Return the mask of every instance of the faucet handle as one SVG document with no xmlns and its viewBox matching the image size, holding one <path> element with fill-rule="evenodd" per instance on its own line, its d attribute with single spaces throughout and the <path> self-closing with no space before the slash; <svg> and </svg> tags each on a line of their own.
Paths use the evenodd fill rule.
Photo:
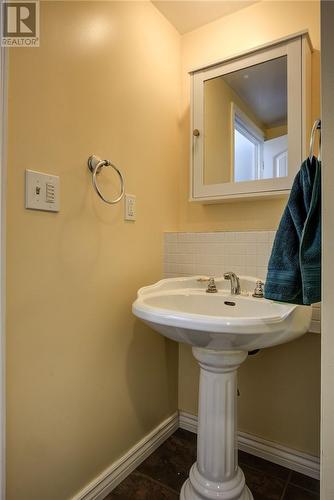
<svg viewBox="0 0 334 500">
<path fill-rule="evenodd" d="M 264 296 L 264 285 L 263 281 L 259 280 L 256 281 L 256 286 L 252 295 L 254 297 L 259 298 L 263 298 Z"/>
<path fill-rule="evenodd" d="M 212 276 L 209 280 L 208 286 L 206 292 L 209 293 L 217 293 L 217 289 L 216 285 L 215 280 Z"/>
</svg>

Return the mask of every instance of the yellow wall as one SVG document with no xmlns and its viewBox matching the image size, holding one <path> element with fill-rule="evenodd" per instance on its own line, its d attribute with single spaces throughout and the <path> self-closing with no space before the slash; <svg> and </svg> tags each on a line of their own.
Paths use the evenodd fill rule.
<svg viewBox="0 0 334 500">
<path fill-rule="evenodd" d="M 266 129 L 266 140 L 268 140 L 276 138 L 287 134 L 288 132 L 287 126 L 285 125 L 280 125 L 282 126 L 278 126 Z"/>
<path fill-rule="evenodd" d="M 147 328 L 131 315 L 131 304 L 139 287 L 157 280 L 162 276 L 163 230 L 176 228 L 178 202 L 180 37 L 151 3 L 132 2 L 47 2 L 41 4 L 41 47 L 37 49 L 11 49 L 9 79 L 9 124 L 7 217 L 7 427 L 7 500 L 63 500 L 71 496 L 177 409 L 177 346 Z M 137 195 L 137 222 L 124 223 L 122 204 L 110 207 L 102 203 L 93 191 L 85 162 L 92 152 L 111 159 L 124 171 L 127 191 Z M 61 179 L 61 212 L 56 214 L 24 210 L 24 172 L 26 168 L 58 174 Z"/>
<path fill-rule="evenodd" d="M 264 1 L 253 5 L 182 36 L 182 157 L 180 201 L 180 227 L 181 231 L 252 230 L 276 230 L 286 200 L 278 199 L 239 202 L 213 205 L 204 205 L 188 202 L 189 184 L 190 79 L 188 72 L 194 69 L 305 29 L 309 29 L 315 51 L 312 58 L 312 114 L 315 118 L 319 113 L 319 48 L 320 10 L 319 2 L 278 2 Z M 296 342 L 264 351 L 260 356 L 249 360 L 240 369 L 239 425 L 240 429 L 312 454 L 319 454 L 320 336 L 309 334 Z M 197 413 L 198 368 L 187 345 L 179 345 L 179 406 L 181 410 Z"/>
</svg>

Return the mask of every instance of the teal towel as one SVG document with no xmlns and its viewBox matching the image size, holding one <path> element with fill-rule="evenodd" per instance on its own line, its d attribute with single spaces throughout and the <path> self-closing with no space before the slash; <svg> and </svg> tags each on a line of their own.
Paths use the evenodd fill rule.
<svg viewBox="0 0 334 500">
<path fill-rule="evenodd" d="M 279 301 L 308 305 L 321 300 L 321 164 L 314 156 L 311 161 L 307 159 L 302 165 L 295 178 L 287 205 L 284 212 L 277 232 L 269 262 L 264 294 L 266 298 Z"/>
</svg>

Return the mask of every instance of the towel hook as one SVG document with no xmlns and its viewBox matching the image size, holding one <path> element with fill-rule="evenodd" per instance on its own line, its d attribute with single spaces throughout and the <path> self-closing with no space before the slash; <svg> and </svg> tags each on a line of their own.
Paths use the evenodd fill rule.
<svg viewBox="0 0 334 500">
<path fill-rule="evenodd" d="M 310 140 L 309 160 L 312 161 L 313 154 L 314 150 L 314 144 L 316 132 L 318 129 L 319 133 L 319 140 L 318 159 L 320 162 L 321 158 L 321 120 L 317 119 L 314 123 L 312 128 Z"/>
<path fill-rule="evenodd" d="M 95 155 L 91 155 L 88 160 L 88 167 L 92 175 L 92 180 L 93 186 L 96 192 L 101 199 L 106 203 L 111 205 L 119 202 L 123 198 L 124 194 L 124 179 L 122 174 L 120 170 L 109 160 L 102 160 Z M 102 168 L 109 166 L 115 170 L 119 177 L 120 181 L 120 193 L 118 197 L 112 200 L 108 200 L 103 194 L 100 189 L 97 183 L 97 175 L 101 172 Z"/>
</svg>

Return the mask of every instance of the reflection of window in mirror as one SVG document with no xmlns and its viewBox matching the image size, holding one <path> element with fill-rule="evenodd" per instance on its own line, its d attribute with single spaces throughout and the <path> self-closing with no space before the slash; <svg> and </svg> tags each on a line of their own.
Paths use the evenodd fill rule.
<svg viewBox="0 0 334 500">
<path fill-rule="evenodd" d="M 239 182 L 253 180 L 257 180 L 262 178 L 263 163 L 263 151 L 264 135 L 261 129 L 257 127 L 255 123 L 232 102 L 231 104 L 232 122 L 232 128 L 233 137 L 230 138 L 233 145 L 233 170 L 232 177 L 235 182 Z"/>
<path fill-rule="evenodd" d="M 283 177 L 288 176 L 288 138 L 287 134 L 272 138 L 266 138 L 263 131 L 243 112 L 232 101 L 231 106 L 232 126 L 231 128 L 232 132 L 231 143 L 233 146 L 232 159 L 233 157 L 232 172 L 232 179 L 237 182 Z"/>
</svg>

